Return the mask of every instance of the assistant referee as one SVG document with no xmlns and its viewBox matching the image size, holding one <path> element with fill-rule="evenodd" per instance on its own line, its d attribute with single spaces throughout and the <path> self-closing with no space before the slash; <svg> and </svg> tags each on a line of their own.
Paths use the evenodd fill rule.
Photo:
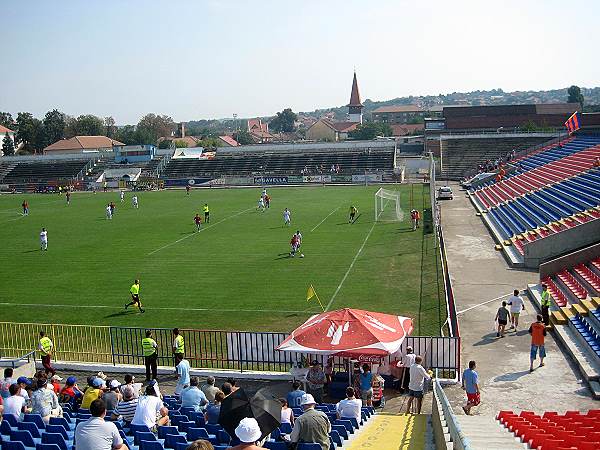
<svg viewBox="0 0 600 450">
<path fill-rule="evenodd" d="M 136 279 L 132 285 L 130 289 L 130 292 L 132 300 L 130 303 L 124 305 L 126 310 L 129 306 L 137 305 L 138 308 L 141 313 L 144 313 L 145 311 L 142 307 L 141 301 L 139 297 L 140 283 L 138 279 Z"/>
</svg>

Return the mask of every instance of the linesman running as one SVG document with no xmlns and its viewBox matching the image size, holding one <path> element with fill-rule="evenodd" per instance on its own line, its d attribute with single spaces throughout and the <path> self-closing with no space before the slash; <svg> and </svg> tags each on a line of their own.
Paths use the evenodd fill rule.
<svg viewBox="0 0 600 450">
<path fill-rule="evenodd" d="M 205 203 L 205 205 L 203 207 L 204 217 L 204 221 L 205 223 L 209 223 L 209 207 L 207 203 Z"/>
<path fill-rule="evenodd" d="M 141 301 L 139 296 L 140 284 L 139 280 L 137 278 L 132 285 L 130 289 L 130 292 L 132 300 L 129 304 L 125 304 L 125 309 L 128 309 L 129 306 L 137 306 L 140 312 L 144 314 L 145 310 L 142 307 Z"/>
<path fill-rule="evenodd" d="M 352 205 L 350 208 L 349 215 L 349 222 L 347 223 L 352 223 L 354 222 L 357 211 L 357 209 L 356 207 Z"/>
</svg>

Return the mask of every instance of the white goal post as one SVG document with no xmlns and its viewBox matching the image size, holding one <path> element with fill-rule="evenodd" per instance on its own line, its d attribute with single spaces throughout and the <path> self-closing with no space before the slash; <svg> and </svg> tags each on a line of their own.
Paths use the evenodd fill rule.
<svg viewBox="0 0 600 450">
<path fill-rule="evenodd" d="M 401 208 L 400 193 L 396 191 L 387 190 L 381 187 L 375 194 L 375 222 L 386 221 L 402 221 L 404 216 L 403 212 Z"/>
</svg>

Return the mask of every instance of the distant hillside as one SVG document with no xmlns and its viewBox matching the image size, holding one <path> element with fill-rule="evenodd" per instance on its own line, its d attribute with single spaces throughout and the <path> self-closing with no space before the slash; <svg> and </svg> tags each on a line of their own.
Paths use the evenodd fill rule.
<svg viewBox="0 0 600 450">
<path fill-rule="evenodd" d="M 545 103 L 557 103 L 566 102 L 568 97 L 567 88 L 544 91 L 526 91 L 504 92 L 501 88 L 487 91 L 476 91 L 465 93 L 455 92 L 451 94 L 441 94 L 434 96 L 415 96 L 401 97 L 383 101 L 375 101 L 368 99 L 364 101 L 364 114 L 368 116 L 370 112 L 381 106 L 404 104 L 414 104 L 424 107 L 429 107 L 443 105 L 491 105 Z M 597 110 L 600 103 L 600 87 L 593 88 L 581 88 L 585 101 L 586 109 Z M 301 114 L 318 118 L 327 113 L 333 112 L 338 119 L 346 118 L 347 108 L 343 105 L 336 107 L 315 110 L 308 112 L 302 112 Z"/>
</svg>

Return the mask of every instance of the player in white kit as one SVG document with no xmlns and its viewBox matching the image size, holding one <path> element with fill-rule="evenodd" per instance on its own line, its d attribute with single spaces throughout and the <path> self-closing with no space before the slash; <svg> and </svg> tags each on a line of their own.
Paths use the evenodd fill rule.
<svg viewBox="0 0 600 450">
<path fill-rule="evenodd" d="M 139 208 L 138 199 L 137 195 L 134 195 L 132 198 L 132 206 L 135 208 Z"/>
<path fill-rule="evenodd" d="M 124 191 L 120 191 L 120 201 L 123 202 L 124 202 Z"/>
<path fill-rule="evenodd" d="M 48 237 L 47 232 L 45 228 L 42 228 L 42 229 L 39 236 L 40 236 L 40 246 L 41 250 L 47 251 L 48 245 Z"/>
<path fill-rule="evenodd" d="M 112 218 L 112 210 L 110 206 L 110 204 L 108 204 L 106 208 L 106 218 L 109 220 L 113 219 Z"/>
<path fill-rule="evenodd" d="M 260 197 L 258 201 L 257 209 L 262 211 L 263 213 L 265 210 L 265 206 L 263 197 Z"/>
<path fill-rule="evenodd" d="M 283 213 L 284 225 L 286 226 L 290 226 L 291 222 L 291 211 L 287 208 L 286 207 Z"/>
</svg>

